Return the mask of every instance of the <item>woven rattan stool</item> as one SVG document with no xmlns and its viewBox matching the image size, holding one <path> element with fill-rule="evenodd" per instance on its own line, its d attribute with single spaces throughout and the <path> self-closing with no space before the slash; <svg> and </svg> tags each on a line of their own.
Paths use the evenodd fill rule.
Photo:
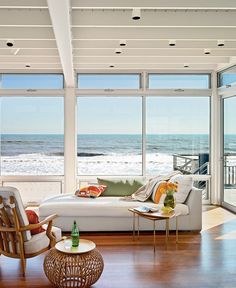
<svg viewBox="0 0 236 288">
<path fill-rule="evenodd" d="M 104 265 L 102 256 L 96 248 L 95 249 L 96 245 L 91 241 L 83 239 L 80 239 L 80 244 L 78 248 L 72 248 L 67 251 L 64 247 L 64 241 L 58 242 L 55 248 L 52 248 L 46 256 L 44 262 L 44 269 L 45 273 L 49 280 L 54 286 L 59 287 L 78 287 L 82 288 L 89 287 L 97 281 L 101 275 L 103 270 Z"/>
</svg>

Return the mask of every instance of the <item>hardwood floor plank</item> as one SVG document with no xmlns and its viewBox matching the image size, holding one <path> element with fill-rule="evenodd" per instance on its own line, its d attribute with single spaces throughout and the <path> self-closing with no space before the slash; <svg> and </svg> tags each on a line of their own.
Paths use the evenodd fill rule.
<svg viewBox="0 0 236 288">
<path fill-rule="evenodd" d="M 134 288 L 156 288 L 160 287 L 167 288 L 214 288 L 212 287 L 232 288 L 236 288 L 236 219 L 230 220 L 226 219 L 226 222 L 216 225 L 209 229 L 206 228 L 202 233 L 196 234 L 181 232 L 179 236 L 179 243 L 175 244 L 175 235 L 171 232 L 169 244 L 165 246 L 165 237 L 164 233 L 157 234 L 156 254 L 153 253 L 152 238 L 152 234 L 142 233 L 139 241 L 133 241 L 131 233 L 82 233 L 81 237 L 93 240 L 96 244 L 104 259 L 105 266 L 102 276 L 93 287 L 96 288 Z M 43 267 L 44 254 L 40 256 L 27 260 L 27 270 L 25 279 L 20 276 L 20 264 L 18 260 L 7 258 L 0 255 L 0 287 L 14 288 L 17 287 L 21 288 L 29 287 L 33 288 L 40 287 L 45 288 L 52 287 L 44 274 Z"/>
</svg>

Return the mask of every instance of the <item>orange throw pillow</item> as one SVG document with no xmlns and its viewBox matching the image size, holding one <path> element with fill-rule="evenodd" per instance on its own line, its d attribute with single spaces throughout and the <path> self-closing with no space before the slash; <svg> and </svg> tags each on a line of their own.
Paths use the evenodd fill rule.
<svg viewBox="0 0 236 288">
<path fill-rule="evenodd" d="M 96 198 L 100 196 L 102 192 L 104 192 L 107 187 L 106 185 L 89 185 L 91 186 L 82 187 L 80 190 L 76 191 L 75 195 L 79 197 L 85 197 Z"/>
<path fill-rule="evenodd" d="M 160 203 L 161 198 L 163 194 L 163 192 L 164 194 L 167 188 L 167 182 L 165 181 L 160 181 L 155 188 L 155 189 L 152 194 L 152 198 L 153 202 L 157 204 Z"/>
<path fill-rule="evenodd" d="M 25 210 L 29 223 L 30 224 L 37 224 L 39 223 L 39 219 L 38 216 L 35 211 L 31 210 Z M 31 235 L 35 235 L 45 231 L 45 229 L 41 227 L 34 229 L 30 231 L 31 233 Z"/>
</svg>

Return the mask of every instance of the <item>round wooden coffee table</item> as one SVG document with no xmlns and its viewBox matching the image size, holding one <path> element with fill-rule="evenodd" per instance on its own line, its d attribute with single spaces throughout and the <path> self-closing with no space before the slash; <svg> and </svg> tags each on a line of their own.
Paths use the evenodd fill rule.
<svg viewBox="0 0 236 288">
<path fill-rule="evenodd" d="M 104 266 L 103 258 L 97 249 L 95 243 L 91 241 L 84 239 L 80 239 L 80 243 L 78 247 L 66 249 L 64 244 L 64 240 L 57 243 L 55 247 L 50 250 L 46 256 L 44 262 L 44 270 L 47 277 L 52 284 L 57 287 L 78 287 L 82 288 L 89 287 L 95 283 L 98 280 L 102 273 Z"/>
</svg>

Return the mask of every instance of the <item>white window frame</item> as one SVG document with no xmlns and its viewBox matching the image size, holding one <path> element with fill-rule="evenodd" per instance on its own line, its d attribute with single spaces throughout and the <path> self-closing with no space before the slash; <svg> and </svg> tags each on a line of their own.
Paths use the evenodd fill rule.
<svg viewBox="0 0 236 288">
<path fill-rule="evenodd" d="M 62 97 L 65 101 L 65 89 L 0 89 L 0 97 L 46 97 L 44 98 L 51 97 Z M 0 185 L 3 186 L 5 182 L 60 182 L 61 186 L 61 193 L 65 193 L 65 186 L 64 188 L 65 183 L 64 178 L 65 180 L 65 175 L 12 175 L 0 175 Z M 65 145 L 64 147 L 64 154 L 65 152 Z M 66 105 L 64 101 L 64 106 Z M 65 130 L 64 133 L 65 135 Z M 64 161 L 65 162 L 65 158 Z M 64 164 L 65 167 L 65 163 Z M 64 173 L 65 174 L 65 170 Z"/>
<path fill-rule="evenodd" d="M 161 96 L 184 97 L 210 97 L 210 140 L 210 153 L 211 173 L 208 175 L 193 175 L 194 180 L 199 181 L 206 181 L 209 189 L 209 199 L 203 201 L 204 204 L 209 204 L 212 198 L 211 193 L 211 178 L 212 172 L 215 166 L 212 162 L 212 149 L 214 148 L 212 136 L 213 128 L 211 123 L 212 117 L 212 110 L 214 107 L 212 104 L 212 88 L 206 89 L 148 89 L 148 74 L 154 74 L 156 73 L 161 74 L 163 72 L 143 71 L 139 73 L 141 78 L 140 77 L 141 86 L 140 90 L 130 89 L 76 89 L 76 97 L 86 97 L 90 96 L 95 97 L 108 96 L 127 97 L 133 97 L 142 96 L 142 126 L 143 124 L 142 131 L 142 162 L 142 169 L 143 177 L 147 177 L 146 172 L 146 98 L 151 96 L 156 97 Z M 80 188 L 81 183 L 92 182 L 96 181 L 96 175 L 90 176 L 77 175 L 77 187 Z M 169 74 L 209 74 L 210 87 L 213 80 L 213 71 L 199 71 L 186 73 L 186 71 L 181 73 L 174 73 L 169 71 Z M 119 176 L 103 175 L 103 177 L 110 178 L 119 178 Z M 94 72 L 91 74 L 108 74 L 101 72 Z M 135 71 L 130 71 L 131 75 Z M 128 74 L 128 72 L 126 71 L 123 73 Z M 129 176 L 131 178 L 135 176 Z M 122 72 L 118 72 L 122 74 Z"/>
<path fill-rule="evenodd" d="M 146 96 L 174 96 L 178 97 L 189 96 L 207 96 L 211 97 L 211 132 L 210 130 L 211 144 L 210 156 L 211 162 L 211 175 L 194 175 L 194 179 L 201 181 L 207 181 L 211 187 L 209 200 L 203 202 L 209 204 L 212 198 L 215 203 L 219 193 L 214 191 L 217 176 L 216 172 L 218 165 L 218 160 L 216 156 L 218 150 L 215 148 L 218 140 L 213 135 L 217 134 L 218 128 L 213 120 L 219 117 L 218 112 L 219 106 L 218 102 L 217 77 L 215 71 L 190 71 L 189 74 L 206 74 L 211 74 L 211 79 L 212 89 L 206 89 L 148 89 L 147 85 L 148 73 L 165 73 L 176 74 L 172 71 L 158 70 L 140 71 L 130 71 L 126 70 L 116 72 L 122 74 L 140 74 L 140 79 L 141 87 L 139 90 L 131 89 L 111 89 L 107 90 L 85 89 L 72 88 L 56 89 L 0 89 L 0 97 L 22 96 L 27 97 L 56 97 L 60 96 L 64 97 L 64 167 L 65 171 L 64 176 L 22 176 L 18 175 L 4 176 L 0 175 L 0 186 L 6 182 L 17 181 L 30 182 L 61 181 L 62 193 L 74 193 L 75 189 L 80 185 L 81 181 L 89 180 L 95 178 L 95 176 L 81 176 L 77 175 L 77 130 L 76 126 L 77 120 L 77 97 L 90 96 L 107 96 L 107 95 L 123 97 L 132 97 L 142 96 L 142 109 L 143 115 L 142 126 L 143 147 L 142 151 L 143 169 L 142 167 L 143 176 L 145 176 L 146 166 L 146 155 L 145 150 L 146 138 Z M 93 71 L 93 74 L 102 73 L 107 75 L 107 71 L 102 71 Z M 176 71 L 181 74 L 187 74 L 186 71 Z M 83 73 L 91 73 L 91 71 L 83 71 Z M 212 181 L 210 179 L 214 177 Z"/>
</svg>

